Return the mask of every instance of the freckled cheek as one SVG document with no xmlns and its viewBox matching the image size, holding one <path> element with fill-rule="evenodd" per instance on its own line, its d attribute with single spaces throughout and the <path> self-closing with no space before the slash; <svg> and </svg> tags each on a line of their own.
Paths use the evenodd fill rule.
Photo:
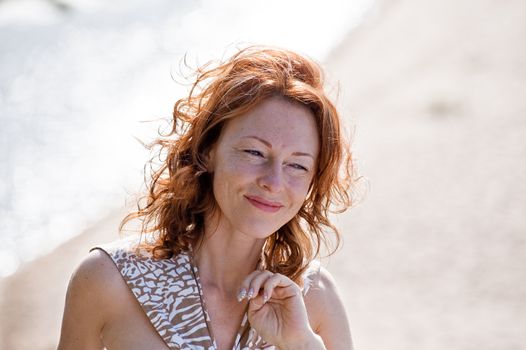
<svg viewBox="0 0 526 350">
<path fill-rule="evenodd" d="M 310 183 L 310 180 L 306 178 L 293 178 L 288 180 L 288 186 L 292 193 L 295 199 L 295 200 L 303 202 L 308 192 L 309 187 Z"/>
<path fill-rule="evenodd" d="M 223 166 L 216 172 L 217 180 L 223 181 L 231 183 L 241 183 L 251 179 L 257 174 L 257 170 L 255 166 L 244 162 L 225 162 Z"/>
<path fill-rule="evenodd" d="M 229 171 L 238 175 L 239 176 L 252 176 L 256 175 L 259 170 L 260 172 L 261 165 L 256 163 L 257 162 L 252 162 L 244 160 L 235 159 L 227 164 L 227 167 Z"/>
</svg>

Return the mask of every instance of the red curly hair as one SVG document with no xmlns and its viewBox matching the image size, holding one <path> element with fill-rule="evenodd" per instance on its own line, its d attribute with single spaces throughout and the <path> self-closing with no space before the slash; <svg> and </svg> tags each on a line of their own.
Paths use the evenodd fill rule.
<svg viewBox="0 0 526 350">
<path fill-rule="evenodd" d="M 121 230 L 131 219 L 142 219 L 142 233 L 154 233 L 155 240 L 147 245 L 156 258 L 169 258 L 198 244 L 204 232 L 205 217 L 217 208 L 212 189 L 212 174 L 207 172 L 206 155 L 217 140 L 226 122 L 249 111 L 266 99 L 275 96 L 280 96 L 306 107 L 314 114 L 319 136 L 320 148 L 316 171 L 303 205 L 295 217 L 266 239 L 262 254 L 262 261 L 267 269 L 285 275 L 298 282 L 302 273 L 313 259 L 319 255 L 321 243 L 327 243 L 327 230 L 335 235 L 337 248 L 341 240 L 337 229 L 327 218 L 332 209 L 336 212 L 342 212 L 352 205 L 350 188 L 354 182 L 352 158 L 348 146 L 343 137 L 338 112 L 324 92 L 322 70 L 314 61 L 288 50 L 265 47 L 248 47 L 238 52 L 224 62 L 210 63 L 196 70 L 193 84 L 188 96 L 175 102 L 171 131 L 155 140 L 149 147 L 158 147 L 161 164 L 155 168 L 150 162 L 152 172 L 147 194 L 143 199 L 145 204 L 138 204 L 138 210 L 127 215 L 121 223 Z"/>
</svg>

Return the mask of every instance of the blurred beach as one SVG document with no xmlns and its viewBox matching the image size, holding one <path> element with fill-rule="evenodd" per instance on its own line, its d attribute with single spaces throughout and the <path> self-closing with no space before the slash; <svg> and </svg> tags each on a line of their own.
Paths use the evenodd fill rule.
<svg viewBox="0 0 526 350">
<path fill-rule="evenodd" d="M 343 234 L 343 248 L 323 262 L 336 278 L 351 324 L 356 349 L 394 349 L 516 350 L 526 348 L 526 153 L 526 44 L 526 2 L 515 0 L 497 2 L 488 0 L 436 1 L 400 0 L 387 2 L 377 1 L 358 27 L 340 25 L 343 32 L 312 54 L 321 60 L 334 87 L 339 85 L 338 104 L 353 135 L 353 150 L 358 171 L 364 176 L 357 206 L 336 219 Z M 91 197 L 89 184 L 67 164 L 77 153 L 94 146 L 96 152 L 84 160 L 96 162 L 104 153 L 92 137 L 110 138 L 124 129 L 127 137 L 137 128 L 121 117 L 100 126 L 73 125 L 86 129 L 86 138 L 62 140 L 58 146 L 71 145 L 72 154 L 50 167 L 34 169 L 35 173 L 58 171 L 65 175 L 50 179 L 59 182 L 74 177 L 86 192 L 66 191 L 65 199 L 71 197 L 71 208 L 58 206 L 63 216 L 88 217 L 72 224 L 67 221 L 43 222 L 51 231 L 64 226 L 81 234 L 56 236 L 53 251 L 21 265 L 14 273 L 0 280 L 0 349 L 56 349 L 68 278 L 91 246 L 119 238 L 117 227 L 126 210 L 126 193 L 138 188 L 141 167 L 148 155 L 134 145 L 135 159 L 101 163 L 105 171 L 117 173 L 108 183 L 121 189 L 119 193 L 101 190 Z M 111 110 L 108 115 L 124 114 L 150 117 L 152 112 L 165 117 L 177 93 L 168 81 L 159 82 L 160 89 L 172 91 L 156 98 L 149 96 L 136 103 L 123 104 L 126 97 L 112 80 L 130 72 L 129 67 L 103 79 L 96 77 L 82 92 L 88 92 L 107 82 L 118 106 L 127 105 L 125 111 Z M 126 63 L 151 72 L 136 78 L 140 83 L 135 89 L 147 87 L 162 69 L 169 79 L 171 58 L 176 50 L 166 46 L 156 68 L 148 64 L 149 55 L 159 51 L 148 44 L 151 36 L 138 24 L 132 33 L 144 36 L 138 47 L 128 46 L 130 55 L 149 49 L 149 54 L 140 53 L 141 63 Z M 0 173 L 10 198 L 18 195 L 19 173 L 8 173 L 5 167 Z M 29 209 L 48 213 L 44 197 Z M 50 80 L 53 74 L 80 74 L 57 68 L 41 78 Z M 35 97 L 23 95 L 24 79 L 17 88 L 21 103 Z M 85 115 L 92 102 L 75 109 L 65 112 Z M 56 111 L 49 99 L 60 98 L 50 93 L 40 101 Z M 65 134 L 58 119 L 50 131 Z M 2 94 L 3 110 L 9 113 L 7 95 Z M 17 120 L 1 117 L 2 121 L 14 126 Z M 7 164 L 9 152 L 4 151 L 2 163 Z M 106 46 L 127 36 L 116 36 Z M 83 100 L 74 93 L 66 98 Z M 295 32 L 290 39 L 305 37 Z M 2 230 L 14 228 L 3 222 Z M 80 80 L 88 85 L 89 75 Z M 11 145 L 3 139 L 4 150 Z M 3 78 L 12 73 L 0 71 Z M 213 56 L 219 48 L 207 52 Z M 29 160 L 25 167 L 35 166 Z M 176 45 L 191 45 L 182 41 Z"/>
<path fill-rule="evenodd" d="M 95 223 L 109 211 L 124 206 L 141 186 L 143 179 L 143 165 L 150 156 L 143 146 L 168 127 L 165 121 L 170 118 L 174 102 L 185 95 L 191 68 L 231 54 L 239 47 L 255 44 L 284 46 L 305 53 L 318 60 L 323 60 L 370 8 L 371 0 L 360 0 L 350 3 L 343 0 L 328 0 L 322 9 L 318 9 L 312 0 L 304 3 L 300 15 L 289 18 L 285 14 L 295 12 L 295 5 L 272 0 L 252 5 L 239 0 L 203 1 L 178 0 L 116 0 L 109 3 L 102 0 L 66 0 L 62 2 L 46 0 L 0 0 L 0 87 L 0 164 L 0 232 L 0 278 L 13 274 L 20 264 L 46 254 L 63 242 Z M 315 20 L 321 25 L 318 29 L 310 25 Z M 269 19 L 276 22 L 268 27 Z"/>
</svg>

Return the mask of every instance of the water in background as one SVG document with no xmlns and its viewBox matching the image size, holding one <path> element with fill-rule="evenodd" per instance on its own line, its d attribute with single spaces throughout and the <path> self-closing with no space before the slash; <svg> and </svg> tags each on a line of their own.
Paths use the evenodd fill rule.
<svg viewBox="0 0 526 350">
<path fill-rule="evenodd" d="M 152 140 L 160 123 L 144 123 L 140 121 L 168 118 L 175 100 L 183 95 L 185 89 L 174 82 L 171 75 L 177 75 L 182 56 L 187 53 L 191 65 L 223 56 L 237 46 L 252 43 L 284 46 L 306 54 L 320 61 L 353 28 L 372 5 L 372 0 L 326 0 L 322 6 L 313 1 L 266 1 L 114 0 L 110 2 L 99 0 L 2 0 L 0 4 L 0 278 L 13 273 L 21 263 L 47 253 L 59 244 L 77 234 L 112 210 L 123 206 L 130 193 L 137 192 L 143 180 L 142 169 L 150 154 L 134 139 Z"/>
</svg>

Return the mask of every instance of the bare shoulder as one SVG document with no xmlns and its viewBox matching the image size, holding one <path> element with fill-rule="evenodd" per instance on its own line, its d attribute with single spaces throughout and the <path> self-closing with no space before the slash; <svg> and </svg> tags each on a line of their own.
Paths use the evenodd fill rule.
<svg viewBox="0 0 526 350">
<path fill-rule="evenodd" d="M 68 288 L 68 296 L 75 297 L 74 293 L 83 293 L 83 296 L 102 306 L 109 302 L 112 304 L 114 303 L 113 297 L 117 295 L 117 289 L 121 288 L 122 284 L 120 274 L 111 258 L 103 250 L 96 249 L 91 251 L 87 257 L 83 260 L 74 272 L 70 280 Z"/>
<path fill-rule="evenodd" d="M 309 316 L 315 332 L 321 336 L 328 349 L 352 349 L 352 343 L 349 323 L 341 297 L 335 280 L 328 270 L 321 267 L 319 273 L 318 283 L 314 284 L 305 296 L 305 301 Z"/>
<path fill-rule="evenodd" d="M 59 349 L 102 349 L 102 344 L 100 338 L 101 331 L 104 326 L 105 322 L 118 305 L 119 301 L 118 296 L 122 283 L 118 270 L 109 256 L 103 251 L 96 249 L 91 252 L 80 264 L 73 273 L 68 286 L 63 317 Z"/>
<path fill-rule="evenodd" d="M 329 311 L 333 309 L 332 307 L 342 305 L 341 300 L 335 280 L 329 271 L 323 267 L 321 267 L 318 272 L 319 274 L 316 279 L 316 283 L 311 286 L 305 297 L 306 304 L 313 316 L 319 320 Z"/>
</svg>

